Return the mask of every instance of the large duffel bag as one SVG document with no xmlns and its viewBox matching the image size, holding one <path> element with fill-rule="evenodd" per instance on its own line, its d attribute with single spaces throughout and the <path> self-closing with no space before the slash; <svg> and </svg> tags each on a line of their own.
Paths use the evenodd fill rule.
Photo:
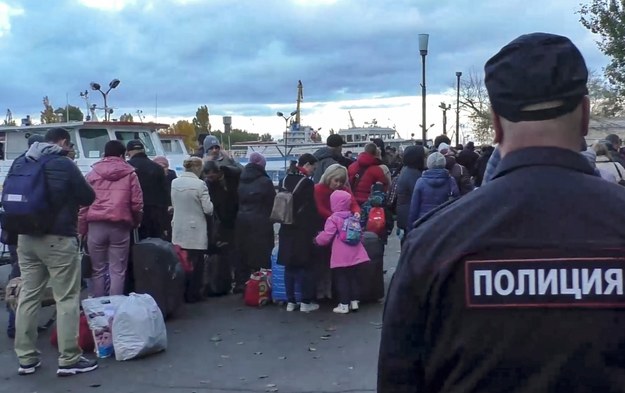
<svg viewBox="0 0 625 393">
<path fill-rule="evenodd" d="M 174 247 L 171 243 L 159 238 L 148 238 L 140 241 L 132 246 L 132 255 L 134 275 L 134 292 L 139 293 L 146 293 L 152 296 L 158 305 L 164 317 L 169 319 L 180 306 L 184 299 L 185 281 L 185 274 L 180 263 Z"/>
<path fill-rule="evenodd" d="M 205 255 L 204 260 L 205 265 L 204 269 L 203 286 L 203 295 L 206 296 L 211 297 L 227 295 L 232 290 L 232 276 L 230 259 L 231 251 L 226 247 L 222 247 L 218 252 Z"/>
<path fill-rule="evenodd" d="M 383 298 L 385 294 L 383 265 L 384 247 L 383 242 L 378 235 L 372 232 L 364 232 L 362 242 L 371 261 L 359 265 L 360 300 L 363 302 L 374 302 Z"/>
</svg>

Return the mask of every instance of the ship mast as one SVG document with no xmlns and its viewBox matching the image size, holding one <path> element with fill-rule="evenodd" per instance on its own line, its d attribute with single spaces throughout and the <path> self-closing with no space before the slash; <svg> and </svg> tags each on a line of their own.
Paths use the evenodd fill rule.
<svg viewBox="0 0 625 393">
<path fill-rule="evenodd" d="M 298 84 L 297 102 L 296 113 L 295 123 L 299 128 L 301 118 L 300 113 L 300 109 L 301 103 L 303 100 L 303 86 L 301 80 L 300 81 L 299 79 Z"/>
</svg>

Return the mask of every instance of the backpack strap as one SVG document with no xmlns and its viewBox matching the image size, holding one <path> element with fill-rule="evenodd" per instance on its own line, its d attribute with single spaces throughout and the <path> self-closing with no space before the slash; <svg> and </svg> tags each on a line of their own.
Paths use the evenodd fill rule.
<svg viewBox="0 0 625 393">
<path fill-rule="evenodd" d="M 350 187 L 351 185 L 352 192 L 355 192 L 358 185 L 364 175 L 369 168 L 370 167 L 359 167 L 358 171 L 351 182 L 350 183 Z"/>
<path fill-rule="evenodd" d="M 294 188 L 292 192 L 292 194 L 295 194 L 296 192 L 299 188 L 299 187 L 306 178 L 307 177 L 303 176 L 302 177 L 298 182 Z"/>
</svg>

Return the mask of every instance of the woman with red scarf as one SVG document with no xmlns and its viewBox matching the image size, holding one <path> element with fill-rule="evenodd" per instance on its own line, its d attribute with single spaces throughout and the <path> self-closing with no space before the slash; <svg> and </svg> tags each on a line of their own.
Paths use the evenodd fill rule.
<svg viewBox="0 0 625 393">
<path fill-rule="evenodd" d="M 317 159 L 311 154 L 301 154 L 296 166 L 293 162 L 285 177 L 280 182 L 280 187 L 293 193 L 293 210 L 294 224 L 281 224 L 279 232 L 279 246 L 277 262 L 285 267 L 285 282 L 287 298 L 287 311 L 294 311 L 298 305 L 295 296 L 295 287 L 297 281 L 301 287 L 302 297 L 299 311 L 308 312 L 317 310 L 320 306 L 313 302 L 315 295 L 315 285 L 314 262 L 312 257 L 314 248 L 313 240 L 317 234 L 320 220 L 314 198 L 314 183 L 310 178 L 314 172 Z"/>
</svg>

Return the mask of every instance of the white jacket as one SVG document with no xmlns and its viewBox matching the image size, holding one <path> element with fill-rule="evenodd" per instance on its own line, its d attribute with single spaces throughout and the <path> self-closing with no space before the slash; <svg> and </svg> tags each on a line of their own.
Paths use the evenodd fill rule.
<svg viewBox="0 0 625 393">
<path fill-rule="evenodd" d="M 193 173 L 189 172 L 184 172 L 177 178 L 172 181 L 171 190 L 171 194 L 172 204 L 174 211 L 172 223 L 172 243 L 185 249 L 196 250 L 206 250 L 208 246 L 207 223 L 205 214 L 212 214 L 213 207 L 206 184 Z"/>
<path fill-rule="evenodd" d="M 625 168 L 619 163 L 611 161 L 609 157 L 601 155 L 603 156 L 597 156 L 596 163 L 596 167 L 602 173 L 602 178 L 607 179 L 605 180 L 614 178 L 614 182 L 618 183 L 621 180 L 625 180 Z"/>
</svg>

